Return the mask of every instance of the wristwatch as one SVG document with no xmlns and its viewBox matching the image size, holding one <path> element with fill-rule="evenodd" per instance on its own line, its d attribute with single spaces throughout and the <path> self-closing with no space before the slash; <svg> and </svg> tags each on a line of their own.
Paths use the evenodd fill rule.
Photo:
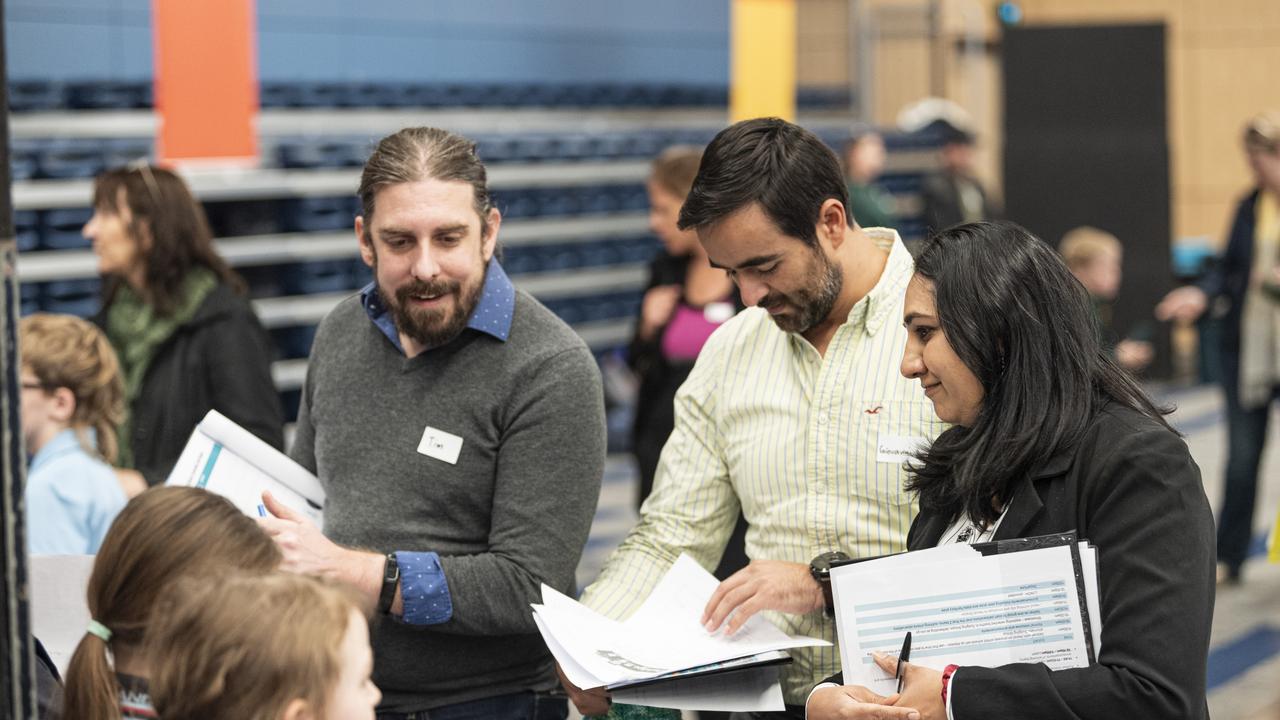
<svg viewBox="0 0 1280 720">
<path fill-rule="evenodd" d="M 851 557 L 840 551 L 832 551 L 817 556 L 810 563 L 810 574 L 820 586 L 824 595 L 825 611 L 828 616 L 834 616 L 834 606 L 830 578 L 830 573 L 832 566 L 851 561 Z"/>
<path fill-rule="evenodd" d="M 383 579 L 378 604 L 378 611 L 382 614 L 389 614 L 394 601 L 397 586 L 400 580 L 400 572 L 395 553 L 387 553 Z"/>
</svg>

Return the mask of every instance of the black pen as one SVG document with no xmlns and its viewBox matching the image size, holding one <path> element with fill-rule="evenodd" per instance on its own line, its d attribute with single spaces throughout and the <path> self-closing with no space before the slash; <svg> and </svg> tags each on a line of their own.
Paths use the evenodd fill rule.
<svg viewBox="0 0 1280 720">
<path fill-rule="evenodd" d="M 909 660 L 911 648 L 912 633 L 909 630 L 906 634 L 901 651 L 898 656 L 898 660 L 896 672 L 897 686 L 896 693 L 901 693 L 903 688 L 904 670 L 904 666 Z"/>
</svg>

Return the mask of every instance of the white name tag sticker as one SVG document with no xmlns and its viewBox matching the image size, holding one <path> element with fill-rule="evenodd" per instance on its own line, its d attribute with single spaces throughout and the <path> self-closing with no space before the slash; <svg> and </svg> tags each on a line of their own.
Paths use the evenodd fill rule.
<svg viewBox="0 0 1280 720">
<path fill-rule="evenodd" d="M 456 465 L 463 443 L 463 438 L 429 426 L 425 428 L 423 436 L 417 449 L 418 452 L 432 458 Z"/>
<path fill-rule="evenodd" d="M 882 434 L 877 441 L 877 462 L 900 464 L 913 459 L 918 452 L 929 445 L 929 439 L 923 437 L 901 436 Z"/>
</svg>

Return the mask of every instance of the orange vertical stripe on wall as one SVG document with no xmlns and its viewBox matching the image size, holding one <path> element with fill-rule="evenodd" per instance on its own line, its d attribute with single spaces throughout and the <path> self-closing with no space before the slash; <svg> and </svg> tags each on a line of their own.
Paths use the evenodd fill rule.
<svg viewBox="0 0 1280 720">
<path fill-rule="evenodd" d="M 259 108 L 255 39 L 255 9 L 253 0 L 153 0 L 155 103 L 159 124 L 157 152 L 164 163 L 198 160 L 224 161 L 239 164 L 256 162 L 259 153 L 254 121 Z"/>
</svg>

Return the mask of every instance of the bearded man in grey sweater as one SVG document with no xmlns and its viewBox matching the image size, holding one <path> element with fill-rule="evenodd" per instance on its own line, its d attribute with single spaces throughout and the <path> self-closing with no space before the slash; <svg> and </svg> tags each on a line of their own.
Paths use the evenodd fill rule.
<svg viewBox="0 0 1280 720">
<path fill-rule="evenodd" d="M 354 224 L 362 258 L 374 271 L 375 282 L 338 305 L 319 326 L 309 363 L 291 456 L 318 476 L 327 494 L 323 532 L 266 496 L 271 516 L 260 521 L 283 550 L 285 569 L 334 578 L 356 587 L 372 613 L 373 680 L 382 691 L 379 720 L 422 717 L 565 718 L 566 701 L 546 694 L 557 686 L 552 660 L 533 623 L 530 602 L 540 602 L 541 583 L 575 595 L 575 573 L 598 498 L 606 445 L 603 400 L 598 370 L 589 349 L 572 330 L 531 296 L 515 289 L 494 256 L 501 217 L 489 199 L 485 170 L 471 141 L 440 129 L 409 128 L 382 139 L 364 168 L 359 191 L 363 210 Z"/>
</svg>

